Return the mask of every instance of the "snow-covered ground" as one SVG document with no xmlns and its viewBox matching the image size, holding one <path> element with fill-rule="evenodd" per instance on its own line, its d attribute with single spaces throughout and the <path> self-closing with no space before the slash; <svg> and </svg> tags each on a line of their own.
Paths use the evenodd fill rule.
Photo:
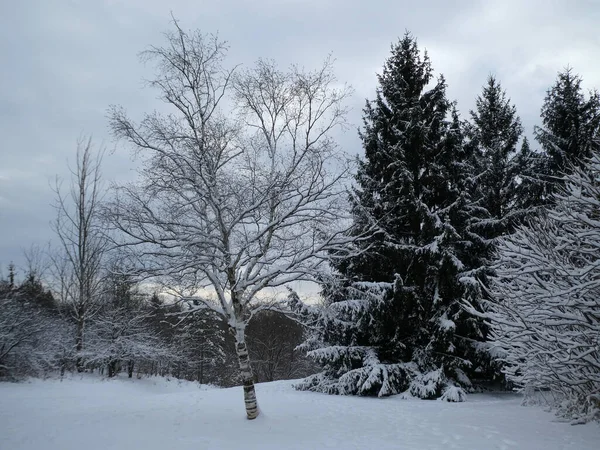
<svg viewBox="0 0 600 450">
<path fill-rule="evenodd" d="M 537 408 L 520 406 L 520 399 L 513 394 L 471 395 L 467 403 L 453 404 L 436 401 L 345 397 L 294 391 L 290 382 L 265 383 L 257 386 L 262 415 L 255 421 L 245 420 L 241 388 L 215 389 L 160 379 L 130 380 L 126 379 L 104 380 L 77 377 L 67 380 L 32 381 L 25 383 L 0 383 L 0 450 L 98 450 L 121 449 L 133 450 L 272 449 L 464 449 L 578 449 L 600 449 L 600 426 L 593 424 L 577 426 L 556 422 L 554 416 Z"/>
</svg>

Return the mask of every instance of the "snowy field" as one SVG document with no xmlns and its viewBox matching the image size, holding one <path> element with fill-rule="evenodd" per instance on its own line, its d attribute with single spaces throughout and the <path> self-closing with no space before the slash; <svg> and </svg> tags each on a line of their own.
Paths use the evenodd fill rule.
<svg viewBox="0 0 600 450">
<path fill-rule="evenodd" d="M 241 388 L 225 389 L 199 388 L 197 384 L 155 379 L 134 380 L 118 379 L 109 381 L 92 378 L 74 378 L 67 380 L 33 381 L 21 384 L 0 383 L 0 450 L 99 450 L 122 449 L 132 450 L 273 449 L 478 449 L 578 449 L 600 449 L 600 426 L 593 424 L 577 426 L 556 422 L 554 416 L 536 408 L 519 406 L 520 399 L 513 394 L 471 395 L 467 403 L 451 404 L 435 401 L 344 397 L 294 391 L 290 382 L 276 382 L 257 385 L 262 414 L 256 421 L 246 421 L 243 409 Z"/>
</svg>

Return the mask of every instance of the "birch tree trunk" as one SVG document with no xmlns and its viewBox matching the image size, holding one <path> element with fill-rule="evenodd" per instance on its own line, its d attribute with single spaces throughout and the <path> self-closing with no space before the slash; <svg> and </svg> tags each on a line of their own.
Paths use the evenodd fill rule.
<svg viewBox="0 0 600 450">
<path fill-rule="evenodd" d="M 250 420 L 254 419 L 259 415 L 259 411 L 256 396 L 252 370 L 251 368 L 247 346 L 245 340 L 245 332 L 243 327 L 236 327 L 235 331 L 236 343 L 236 349 L 243 385 L 245 406 L 247 417 Z"/>
</svg>

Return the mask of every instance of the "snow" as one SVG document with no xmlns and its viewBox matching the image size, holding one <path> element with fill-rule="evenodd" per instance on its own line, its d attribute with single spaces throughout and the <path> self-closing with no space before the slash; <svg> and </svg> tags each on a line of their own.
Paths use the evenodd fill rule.
<svg viewBox="0 0 600 450">
<path fill-rule="evenodd" d="M 121 378 L 108 381 L 90 377 L 74 377 L 66 380 L 34 380 L 24 383 L 0 383 L 0 450 L 79 450 L 142 449 L 146 450 L 259 449 L 493 449 L 597 449 L 600 441 L 600 428 L 597 423 L 575 426 L 556 421 L 553 415 L 535 407 L 520 407 L 521 398 L 514 394 L 473 394 L 463 403 L 402 399 L 397 396 L 384 399 L 329 395 L 293 390 L 291 381 L 257 384 L 257 393 L 263 414 L 253 421 L 245 420 L 241 388 L 217 389 L 186 382 L 168 381 L 160 378 L 136 380 Z"/>
</svg>

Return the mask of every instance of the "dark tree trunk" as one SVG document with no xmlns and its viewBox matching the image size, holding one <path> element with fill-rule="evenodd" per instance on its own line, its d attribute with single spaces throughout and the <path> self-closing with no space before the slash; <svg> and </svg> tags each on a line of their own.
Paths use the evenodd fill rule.
<svg viewBox="0 0 600 450">
<path fill-rule="evenodd" d="M 202 348 L 201 351 L 199 378 L 199 380 L 198 380 L 200 384 L 203 384 L 204 366 L 204 348 Z"/>
<path fill-rule="evenodd" d="M 134 364 L 135 364 L 133 360 L 130 360 L 128 363 L 128 378 L 132 378 L 134 370 Z"/>
<path fill-rule="evenodd" d="M 116 360 L 112 360 L 107 364 L 108 377 L 111 378 L 115 376 L 117 371 L 117 362 Z"/>
<path fill-rule="evenodd" d="M 83 360 L 81 353 L 83 349 L 84 344 L 83 340 L 84 336 L 84 323 L 82 319 L 77 320 L 76 337 L 76 370 L 80 373 L 84 371 L 84 367 Z"/>
</svg>

